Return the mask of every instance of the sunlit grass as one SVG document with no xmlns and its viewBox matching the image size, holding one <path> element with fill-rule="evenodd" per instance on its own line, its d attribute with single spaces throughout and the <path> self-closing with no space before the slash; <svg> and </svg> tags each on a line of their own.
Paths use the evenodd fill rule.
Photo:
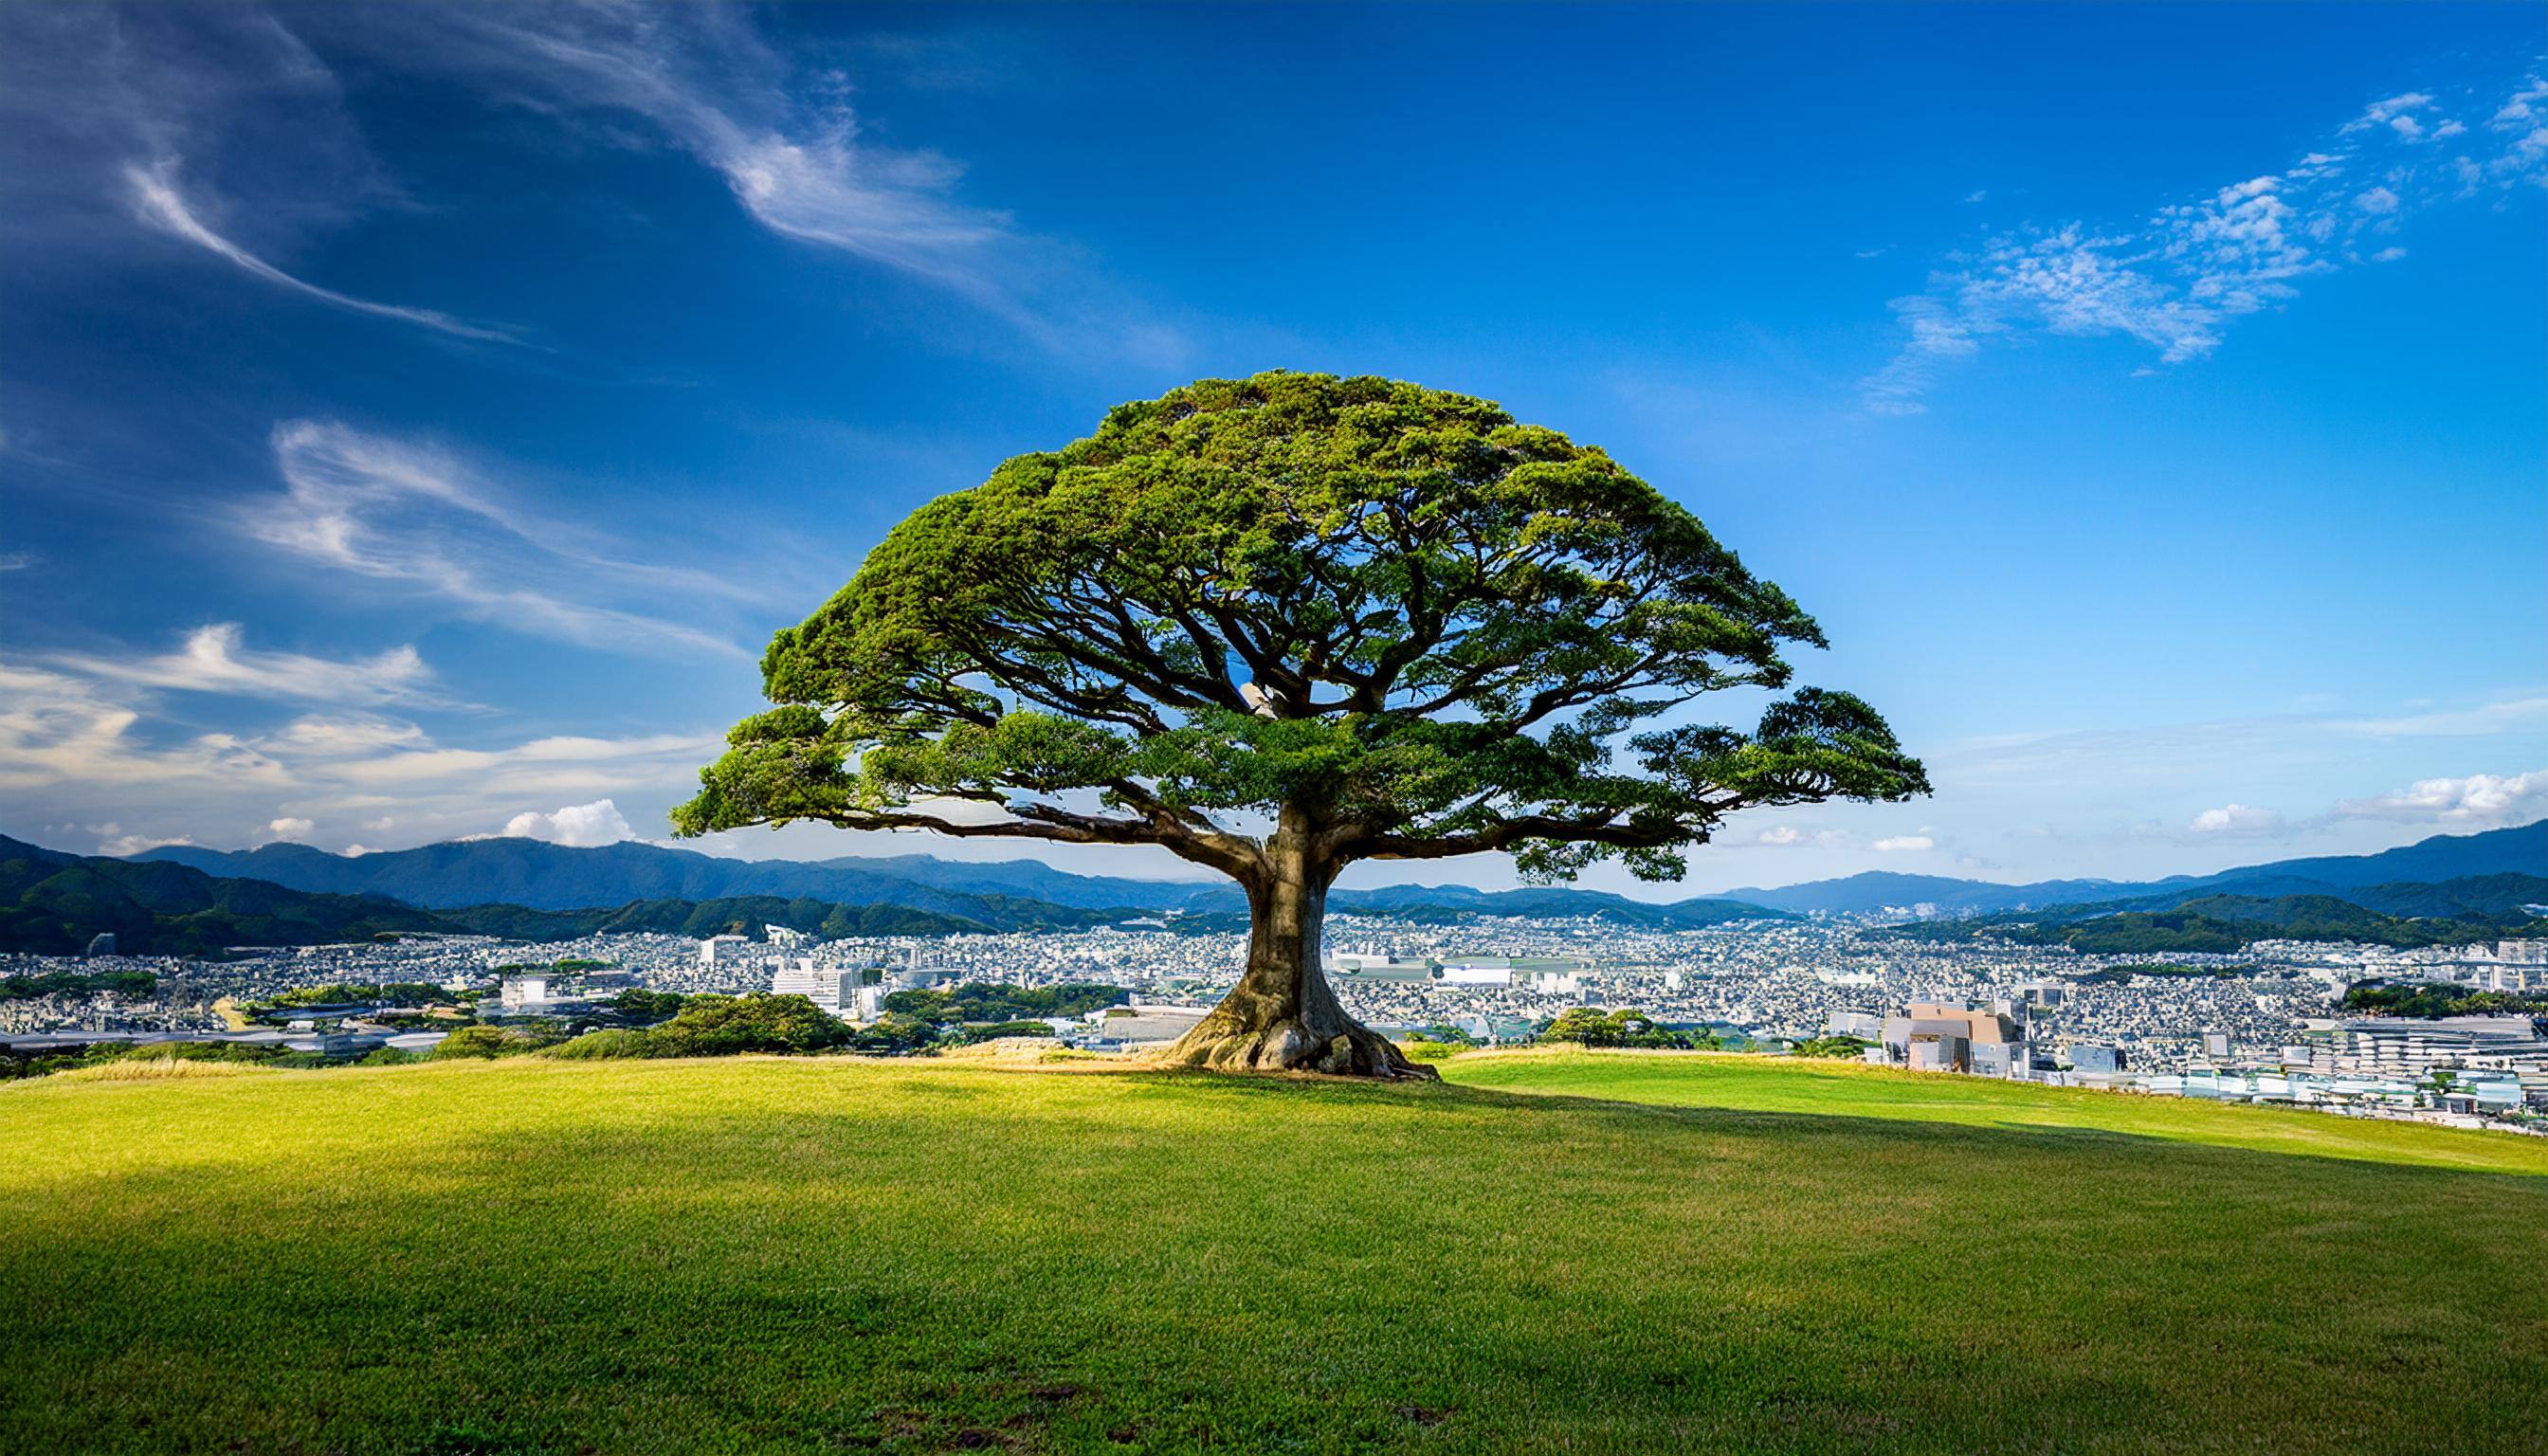
<svg viewBox="0 0 2548 1456">
<path fill-rule="evenodd" d="M 50 1074 L 56 1080 L 70 1082 L 111 1082 L 214 1079 L 267 1074 L 271 1069 L 250 1063 L 167 1057 L 132 1056 Z"/>
<path fill-rule="evenodd" d="M 1440 1066 L 1443 1075 L 1464 1085 L 1673 1106 L 1851 1116 L 2009 1129 L 2081 1129 L 2227 1147 L 2548 1176 L 2548 1139 L 2492 1132 L 2463 1132 L 2297 1109 L 2275 1109 L 1874 1067 L 1844 1061 L 1780 1059 L 1744 1055 L 1535 1049 L 1467 1053 Z"/>
<path fill-rule="evenodd" d="M 1733 1059 L 1583 1056 L 1455 1060 L 1449 1086 L 1396 1087 L 838 1060 L 440 1064 L 140 1085 L 37 1084 L 0 1089 L 0 1449 L 333 1451 L 1188 1450 L 1608 1450 L 2498 1451 L 2548 1447 L 2548 1181 L 2525 1141 L 2112 1097 L 2086 1103 L 2009 1088 Z"/>
</svg>

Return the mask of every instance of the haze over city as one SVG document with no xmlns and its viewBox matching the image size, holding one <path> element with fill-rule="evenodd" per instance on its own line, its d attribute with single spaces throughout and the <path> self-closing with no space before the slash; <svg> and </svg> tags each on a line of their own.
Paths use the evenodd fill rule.
<svg viewBox="0 0 2548 1456">
<path fill-rule="evenodd" d="M 2548 617 L 2539 610 L 2547 90 L 2533 9 L 1873 10 L 1579 11 L 1553 32 L 1529 11 L 643 10 L 609 5 L 460 9 L 11 7 L 0 13 L 9 387 L 1 402 L 0 803 L 9 833 L 81 854 L 300 841 L 337 852 L 515 833 L 575 845 L 659 839 L 730 722 L 756 709 L 763 644 L 822 601 L 909 509 L 1186 380 L 1282 368 L 1396 377 L 1482 396 L 1611 455 L 1694 513 L 1818 619 L 1833 647 L 1797 654 L 1799 679 L 1865 693 L 1930 767 L 1934 797 L 1747 814 L 1694 854 L 1684 885 L 1641 885 L 1601 865 L 1584 883 L 1657 897 L 1884 868 L 1999 879 L 2158 876 L 2524 823 L 2548 811 Z M 1160 851 L 913 840 L 803 826 L 698 840 L 727 855 L 1039 857 L 1083 873 L 1192 873 Z M 1351 875 L 1509 885 L 1510 863 L 1486 857 Z"/>
</svg>

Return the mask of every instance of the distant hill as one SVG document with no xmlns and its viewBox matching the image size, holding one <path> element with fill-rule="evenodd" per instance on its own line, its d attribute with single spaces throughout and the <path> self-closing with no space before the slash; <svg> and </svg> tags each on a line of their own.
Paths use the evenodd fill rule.
<svg viewBox="0 0 2548 1456">
<path fill-rule="evenodd" d="M 1592 917 L 1623 926 L 1650 929 L 1697 929 L 1739 921 L 1795 918 L 1787 912 L 1723 898 L 1701 898 L 1662 903 L 1643 901 L 1612 893 L 1550 887 L 1486 892 L 1465 886 L 1395 885 L 1362 890 L 1331 891 L 1327 904 L 1334 910 L 1383 915 L 1428 923 L 1446 923 L 1483 916 L 1527 917 Z"/>
<path fill-rule="evenodd" d="M 140 860 L 177 862 L 214 874 L 252 876 L 310 891 L 376 894 L 431 909 L 500 904 L 546 910 L 579 910 L 660 900 L 701 901 L 764 896 L 852 906 L 892 905 L 997 929 L 1088 923 L 1091 916 L 1059 914 L 1056 907 L 1134 913 L 1154 906 L 1135 899 L 1103 903 L 1106 888 L 1144 881 L 1091 881 L 1086 892 L 1065 903 L 1012 889 L 1032 877 L 999 872 L 973 877 L 973 890 L 947 889 L 871 868 L 868 862 L 850 860 L 821 863 L 734 860 L 632 842 L 596 848 L 571 848 L 528 839 L 500 838 L 441 843 L 404 851 L 341 857 L 302 845 L 276 844 L 241 853 L 173 846 L 147 852 Z M 951 871 L 970 867 L 929 860 Z"/>
<path fill-rule="evenodd" d="M 540 910 L 514 905 L 458 906 L 438 913 L 453 928 L 517 940 L 551 943 L 599 934 L 647 932 L 702 939 L 722 934 L 743 934 L 759 939 L 767 926 L 775 925 L 828 939 L 881 936 L 936 936 L 989 931 L 995 928 L 979 922 L 905 907 L 877 904 L 850 906 L 809 899 L 787 900 L 773 896 L 744 896 L 698 901 L 668 899 L 635 901 L 621 907 L 569 910 Z"/>
<path fill-rule="evenodd" d="M 264 880 L 216 877 L 185 865 L 70 855 L 0 837 L 0 950 L 39 955 L 76 955 L 99 933 L 114 933 L 120 954 L 211 956 L 231 946 L 298 946 L 361 940 L 386 933 L 446 929 L 434 915 L 382 897 L 302 892 Z"/>
<path fill-rule="evenodd" d="M 716 901 L 752 896 L 849 906 L 894 906 L 941 916 L 968 927 L 1008 929 L 1088 924 L 1170 910 L 1211 917 L 1244 915 L 1244 895 L 1227 880 L 1156 880 L 1072 874 L 1036 862 L 965 863 L 921 856 L 808 862 L 732 860 L 636 843 L 582 850 L 522 839 L 489 839 L 347 857 L 293 844 L 230 853 L 177 845 L 149 851 L 140 860 L 176 862 L 215 874 L 257 876 L 306 890 L 384 895 L 428 908 L 503 905 L 552 912 L 662 901 Z M 1555 889 L 1485 891 L 1463 886 L 1396 886 L 1332 892 L 1331 907 L 1435 922 L 1489 915 L 1589 915 L 1639 927 L 1690 928 L 1749 918 L 1781 918 L 1785 913 L 1712 897 L 1662 905 L 1603 892 Z"/>
<path fill-rule="evenodd" d="M 1945 914 L 1970 914 L 2116 897 L 2134 887 L 2121 882 L 2091 879 L 2059 880 L 2014 885 L 1952 877 L 1868 870 L 1855 875 L 1774 888 L 1742 888 L 1726 891 L 1723 898 L 1803 914 L 1869 914 L 1928 905 Z"/>
<path fill-rule="evenodd" d="M 2299 859 L 2240 867 L 2202 876 L 2175 876 L 2144 882 L 2071 879 L 2016 884 L 1878 871 L 1776 888 L 1743 888 L 1726 891 L 1723 897 L 1802 913 L 1875 913 L 1927 904 L 1948 915 L 1978 915 L 2069 905 L 2128 902 L 2148 909 L 2222 892 L 2262 898 L 2330 893 L 2365 904 L 2352 892 L 2500 876 L 2548 877 L 2548 819 L 2529 825 L 2459 836 L 2436 836 L 2405 847 L 2363 856 Z"/>
<path fill-rule="evenodd" d="M 806 897 L 745 896 L 638 899 L 612 906 L 559 910 L 496 903 L 423 909 L 379 895 L 303 891 L 260 879 L 221 876 L 161 859 L 132 861 L 71 855 L 0 837 L 0 950 L 43 955 L 77 955 L 99 932 L 113 932 L 122 954 L 210 956 L 231 948 L 267 948 L 340 943 L 403 933 L 478 933 L 531 941 L 562 941 L 598 933 L 646 931 L 699 937 L 730 932 L 759 936 L 767 925 L 779 925 L 827 938 L 891 935 L 926 936 L 1043 928 L 1079 928 L 1125 917 L 1124 908 L 1085 909 L 1006 896 L 962 896 L 970 916 L 886 903 L 845 904 Z M 262 864 L 289 867 L 297 857 L 263 856 Z"/>
<path fill-rule="evenodd" d="M 524 839 L 486 839 L 347 858 L 293 844 L 232 853 L 174 846 L 148 852 L 141 862 L 171 862 L 219 875 L 258 878 L 305 892 L 384 896 L 430 909 L 503 905 L 537 911 L 620 911 L 634 904 L 764 898 L 904 909 L 971 928 L 1009 929 L 1089 924 L 1174 909 L 1216 928 L 1244 914 L 1244 897 L 1227 881 L 1080 875 L 1032 861 L 981 863 L 923 856 L 845 857 L 819 862 L 731 860 L 636 842 L 580 850 Z M 2011 885 L 1954 877 L 1874 872 L 1773 889 L 1751 888 L 1666 904 L 1568 888 L 1486 891 L 1464 886 L 1397 885 L 1332 891 L 1328 904 L 1338 910 L 1445 924 L 1482 916 L 1590 916 L 1636 928 L 1680 929 L 1801 914 L 1881 912 L 1927 905 L 1949 916 L 1992 916 L 2083 905 L 2149 914 L 2225 893 L 2254 900 L 2330 896 L 2387 916 L 2488 919 L 2512 914 L 2522 903 L 2548 903 L 2548 821 L 2518 828 L 2431 839 L 2381 854 L 2295 860 L 2144 882 L 2069 879 Z"/>
<path fill-rule="evenodd" d="M 2475 945 L 2500 938 L 2548 936 L 2548 922 L 2515 908 L 2498 911 L 2475 908 L 2478 902 L 2501 897 L 2484 890 L 2453 891 L 2449 886 L 2484 885 L 2486 880 L 2458 880 L 2436 885 L 2388 885 L 2380 888 L 2391 902 L 2418 902 L 2430 909 L 2451 906 L 2451 913 L 2391 914 L 2333 895 L 2314 894 L 2264 897 L 2211 893 L 2162 903 L 2146 900 L 2058 907 L 1894 927 L 1881 933 L 1896 938 L 1940 942 L 1989 938 L 2034 945 L 2058 945 L 2089 954 L 2230 954 L 2260 940 L 2347 942 L 2410 948 Z M 2515 882 L 2528 876 L 2499 876 Z"/>
</svg>

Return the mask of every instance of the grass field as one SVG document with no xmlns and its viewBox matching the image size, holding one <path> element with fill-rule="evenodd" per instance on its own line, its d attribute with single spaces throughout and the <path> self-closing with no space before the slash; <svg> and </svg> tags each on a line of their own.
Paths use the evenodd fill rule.
<svg viewBox="0 0 2548 1456">
<path fill-rule="evenodd" d="M 2548 1142 L 1756 1058 L 1575 1053 L 1464 1057 L 1435 1088 L 1004 1070 L 920 1061 L 499 1062 L 148 1081 L 31 1082 L 0 1093 L 0 1450 L 405 1452 L 1111 1450 L 2548 1451 Z"/>
</svg>

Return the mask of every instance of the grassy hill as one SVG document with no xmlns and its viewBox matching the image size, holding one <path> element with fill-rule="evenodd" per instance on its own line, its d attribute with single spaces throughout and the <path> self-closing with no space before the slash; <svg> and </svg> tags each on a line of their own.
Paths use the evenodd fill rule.
<svg viewBox="0 0 2548 1456">
<path fill-rule="evenodd" d="M 529 1451 L 1344 1450 L 2412 1451 L 2548 1448 L 2548 1142 L 1770 1059 L 1574 1053 L 1462 1057 L 1432 1088 L 1003 1071 L 929 1061 L 504 1062 L 120 1083 L 48 1081 L 0 1089 L 1 1448 L 14 1450 Z"/>
</svg>

